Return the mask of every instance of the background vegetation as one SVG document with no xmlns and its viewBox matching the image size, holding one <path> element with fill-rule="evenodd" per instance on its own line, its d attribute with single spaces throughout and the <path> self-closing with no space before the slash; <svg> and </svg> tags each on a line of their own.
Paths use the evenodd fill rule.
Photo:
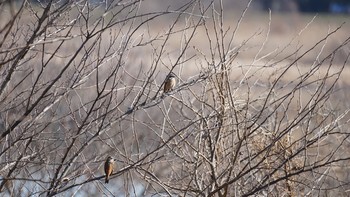
<svg viewBox="0 0 350 197">
<path fill-rule="evenodd" d="M 267 10 L 269 9 L 273 9 L 273 8 L 285 11 L 290 11 L 291 8 L 296 7 L 299 11 L 304 12 L 327 12 L 346 13 L 350 13 L 350 2 L 347 0 L 259 0 L 257 1 L 261 3 L 263 9 Z"/>
<path fill-rule="evenodd" d="M 81 0 L 65 2 L 61 1 L 27 2 L 1 1 L 0 24 L 0 150 L 1 195 L 7 196 L 221 196 L 348 196 L 349 190 L 349 104 L 348 100 L 349 74 L 349 25 L 344 23 L 348 18 L 302 16 L 295 12 L 287 15 L 253 12 L 251 0 L 238 9 L 225 8 L 225 1 L 214 0 L 208 1 L 191 0 L 157 6 L 153 1 L 127 0 L 97 2 Z M 108 155 L 118 159 L 109 184 L 104 183 L 103 164 Z M 162 93 L 163 80 L 171 71 L 176 74 L 178 83 L 175 89 L 167 95 Z"/>
</svg>

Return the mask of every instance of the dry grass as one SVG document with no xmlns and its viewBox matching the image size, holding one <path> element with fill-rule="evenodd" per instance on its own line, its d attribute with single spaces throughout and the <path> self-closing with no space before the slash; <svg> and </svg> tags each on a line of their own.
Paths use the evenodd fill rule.
<svg viewBox="0 0 350 197">
<path fill-rule="evenodd" d="M 294 61 L 297 56 L 300 55 L 324 37 L 331 31 L 343 24 L 342 28 L 324 42 L 313 50 L 309 54 L 298 61 L 299 68 L 292 68 L 296 71 L 290 73 L 291 78 L 300 74 L 301 70 L 308 69 L 303 67 L 311 66 L 315 61 L 315 57 L 322 59 L 331 52 L 347 37 L 350 30 L 350 17 L 341 15 L 312 15 L 290 14 L 272 13 L 270 22 L 268 13 L 254 12 L 246 15 L 243 20 L 237 32 L 232 46 L 236 48 L 245 43 L 239 54 L 233 63 L 233 67 L 248 67 L 251 65 L 258 68 L 266 66 L 286 57 L 294 52 L 300 47 L 300 49 L 298 53 L 288 58 L 278 66 L 283 66 Z M 199 52 L 205 56 L 209 56 L 208 40 L 204 28 L 199 28 L 190 44 L 191 47 L 186 52 L 187 57 L 196 54 L 194 58 L 182 65 L 186 69 L 185 76 L 190 76 L 197 72 L 201 69 L 202 57 L 197 54 Z M 168 45 L 168 59 L 165 58 L 164 63 L 167 67 L 171 65 L 179 52 L 185 39 L 184 35 L 180 33 L 172 36 Z M 130 56 L 130 66 L 141 63 L 147 66 L 147 62 L 152 61 L 152 56 L 148 55 L 146 51 L 141 51 L 135 50 Z M 239 13 L 226 13 L 224 24 L 232 32 L 239 18 Z M 165 34 L 169 25 L 167 21 L 157 21 L 157 26 L 152 26 L 150 33 L 154 35 L 161 33 Z M 343 62 L 346 54 L 350 49 L 344 47 L 344 54 L 339 54 L 336 59 L 336 62 Z M 342 78 L 345 84 L 349 83 L 347 77 Z M 185 24 L 178 25 L 179 30 L 185 27 Z M 348 70 L 347 67 L 344 71 L 344 75 L 347 76 Z M 267 68 L 267 70 L 279 69 L 275 67 L 273 68 Z M 141 33 L 150 32 L 146 28 L 145 30 Z M 214 36 L 214 32 L 210 32 L 210 36 Z M 209 19 L 209 26 L 213 25 Z M 260 51 L 259 56 L 256 55 Z M 153 52 L 150 49 L 149 53 Z"/>
</svg>

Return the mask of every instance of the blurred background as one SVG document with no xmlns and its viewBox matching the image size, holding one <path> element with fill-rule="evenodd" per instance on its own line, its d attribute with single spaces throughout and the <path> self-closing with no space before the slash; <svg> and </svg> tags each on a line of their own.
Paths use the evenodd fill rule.
<svg viewBox="0 0 350 197">
<path fill-rule="evenodd" d="M 321 13 L 325 13 L 350 14 L 350 0 L 255 0 L 252 5 L 258 10 L 264 10 L 266 11 L 270 9 L 274 11 L 284 12 L 301 11 L 299 12 L 310 13 L 314 12 Z M 149 6 L 156 7 L 166 7 L 170 6 L 183 5 L 183 3 L 189 2 L 189 0 L 179 0 L 175 1 L 167 0 L 153 0 L 151 1 L 145 1 Z M 247 1 L 237 0 L 232 0 L 230 1 L 223 1 L 225 9 L 230 8 L 236 8 L 240 9 L 246 6 Z M 97 4 L 102 3 L 109 3 L 112 1 L 100 0 L 91 0 L 89 1 Z M 34 0 L 29 0 L 29 2 L 37 3 L 39 2 L 44 3 L 50 0 L 44 0 L 40 1 Z M 68 2 L 68 0 L 57 0 L 57 2 Z M 204 0 L 201 2 L 212 2 L 209 0 Z M 24 0 L 14 0 L 21 3 Z"/>
<path fill-rule="evenodd" d="M 350 12 L 350 2 L 347 0 L 260 0 L 256 2 L 258 2 L 263 10 L 266 10 L 271 9 L 275 11 L 290 11 L 311 12 L 319 12 L 340 13 L 349 14 Z"/>
</svg>

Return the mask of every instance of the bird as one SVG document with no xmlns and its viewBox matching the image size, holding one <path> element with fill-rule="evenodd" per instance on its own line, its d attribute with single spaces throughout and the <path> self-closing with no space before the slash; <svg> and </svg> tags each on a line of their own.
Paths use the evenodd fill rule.
<svg viewBox="0 0 350 197">
<path fill-rule="evenodd" d="M 115 159 L 114 159 L 110 156 L 108 156 L 105 162 L 104 168 L 106 176 L 105 179 L 105 183 L 109 183 L 109 178 L 110 176 L 113 172 L 114 165 Z"/>
<path fill-rule="evenodd" d="M 170 73 L 166 78 L 164 84 L 164 89 L 163 93 L 167 93 L 171 91 L 175 87 L 176 83 L 176 79 L 174 74 L 172 73 Z"/>
</svg>

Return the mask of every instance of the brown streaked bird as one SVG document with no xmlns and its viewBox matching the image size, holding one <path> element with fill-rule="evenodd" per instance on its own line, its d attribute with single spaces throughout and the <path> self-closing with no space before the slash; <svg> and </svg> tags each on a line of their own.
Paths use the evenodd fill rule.
<svg viewBox="0 0 350 197">
<path fill-rule="evenodd" d="M 115 159 L 114 159 L 110 156 L 108 156 L 105 163 L 104 168 L 106 176 L 105 179 L 105 183 L 109 183 L 109 178 L 110 176 L 113 172 L 114 165 Z"/>
<path fill-rule="evenodd" d="M 166 77 L 164 85 L 164 89 L 163 93 L 167 93 L 171 91 L 175 87 L 176 83 L 176 79 L 174 74 L 172 73 L 171 73 Z"/>
</svg>

